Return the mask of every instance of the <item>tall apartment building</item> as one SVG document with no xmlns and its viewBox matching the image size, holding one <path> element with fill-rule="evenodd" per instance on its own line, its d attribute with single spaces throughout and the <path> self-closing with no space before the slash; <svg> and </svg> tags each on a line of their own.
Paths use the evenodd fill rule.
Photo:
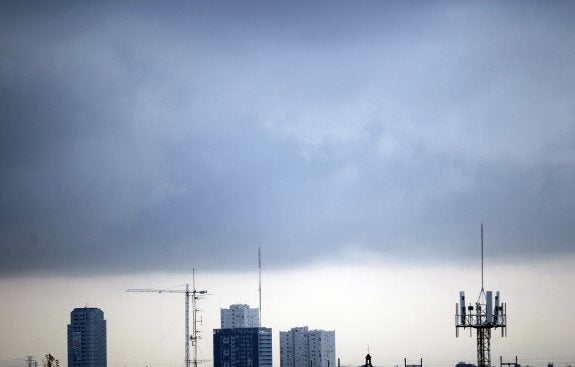
<svg viewBox="0 0 575 367">
<path fill-rule="evenodd" d="M 223 329 L 234 328 L 259 327 L 259 308 L 250 308 L 249 305 L 243 304 L 232 304 L 229 309 L 221 309 L 221 328 Z"/>
<path fill-rule="evenodd" d="M 106 322 L 103 311 L 97 308 L 86 308 L 75 308 L 71 313 L 71 319 L 70 323 L 67 327 L 68 353 L 68 367 L 107 367 L 107 350 L 106 327 Z"/>
<path fill-rule="evenodd" d="M 229 309 L 221 309 L 221 329 L 214 329 L 213 334 L 213 367 L 272 367 L 272 328 L 259 327 L 259 311 L 257 308 L 253 309 L 247 305 L 239 304 L 231 305 Z"/>
<path fill-rule="evenodd" d="M 306 326 L 293 328 L 289 331 L 285 332 L 280 332 L 280 367 L 335 367 L 335 331 L 311 330 Z"/>
</svg>

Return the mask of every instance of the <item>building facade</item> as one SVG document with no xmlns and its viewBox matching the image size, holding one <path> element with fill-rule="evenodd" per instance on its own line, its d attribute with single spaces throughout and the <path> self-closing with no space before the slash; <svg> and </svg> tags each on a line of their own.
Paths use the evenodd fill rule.
<svg viewBox="0 0 575 367">
<path fill-rule="evenodd" d="M 232 304 L 229 309 L 221 309 L 221 329 L 236 328 L 248 328 L 259 327 L 259 308 L 250 308 L 249 305 L 243 304 Z"/>
<path fill-rule="evenodd" d="M 313 330 L 308 330 L 308 327 L 297 327 L 285 332 L 280 332 L 280 367 L 335 367 L 335 331 Z"/>
<path fill-rule="evenodd" d="M 68 355 L 68 367 L 107 367 L 107 351 L 106 322 L 103 311 L 97 308 L 86 308 L 76 308 L 71 313 L 71 319 L 70 323 L 67 327 Z"/>
<path fill-rule="evenodd" d="M 272 332 L 271 328 L 255 327 L 247 328 L 229 328 L 215 329 L 213 336 L 213 349 L 214 353 L 213 364 L 214 367 L 272 367 Z"/>
</svg>

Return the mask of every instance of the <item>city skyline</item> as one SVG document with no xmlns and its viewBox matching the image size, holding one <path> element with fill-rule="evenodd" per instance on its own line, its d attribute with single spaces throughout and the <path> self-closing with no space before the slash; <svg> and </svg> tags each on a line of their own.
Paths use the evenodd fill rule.
<svg viewBox="0 0 575 367">
<path fill-rule="evenodd" d="M 422 356 L 426 366 L 450 366 L 461 360 L 474 363 L 476 356 L 475 338 L 462 334 L 455 339 L 454 308 L 463 289 L 471 300 L 480 289 L 480 268 L 468 269 L 464 266 L 446 268 L 407 269 L 397 265 L 372 263 L 361 268 L 340 265 L 336 266 L 318 265 L 313 269 L 283 272 L 264 272 L 263 325 L 273 329 L 274 365 L 279 365 L 279 331 L 309 324 L 312 328 L 336 330 L 339 335 L 336 348 L 343 365 L 355 365 L 358 352 L 362 360 L 369 344 L 375 366 L 396 366 L 405 358 L 417 360 Z M 57 292 L 58 286 L 45 287 L 64 280 L 57 278 L 31 283 L 22 278 L 16 283 L 22 286 L 10 289 L 17 301 L 11 303 L 25 310 L 31 299 L 26 290 L 33 286 L 48 294 L 55 292 L 62 300 L 47 308 L 47 313 L 55 314 L 74 299 L 100 299 L 99 307 L 115 310 L 107 313 L 109 338 L 109 366 L 138 366 L 142 364 L 173 366 L 183 365 L 184 297 L 169 297 L 159 294 L 154 297 L 148 294 L 126 294 L 123 285 L 136 286 L 160 280 L 175 287 L 185 274 L 150 274 L 145 276 L 114 277 L 114 286 L 106 279 L 78 279 L 75 283 L 65 279 L 67 295 Z M 508 304 L 510 330 L 507 339 L 494 334 L 492 344 L 493 359 L 518 355 L 522 365 L 544 366 L 554 360 L 558 366 L 572 359 L 569 334 L 573 321 L 562 317 L 559 309 L 571 300 L 572 295 L 562 291 L 565 285 L 551 283 L 560 273 L 569 282 L 575 279 L 575 273 L 569 260 L 559 264 L 525 264 L 510 275 L 506 265 L 486 266 L 486 287 L 502 289 L 502 297 Z M 200 302 L 203 338 L 200 342 L 199 358 L 209 366 L 211 355 L 211 342 L 205 338 L 214 329 L 219 327 L 221 306 L 240 302 L 250 304 L 257 302 L 257 276 L 255 271 L 251 273 L 234 273 L 232 278 L 214 273 L 196 273 L 197 285 L 210 290 L 210 296 Z M 21 355 L 41 355 L 44 349 L 36 343 L 40 340 L 63 362 L 58 350 L 65 351 L 65 329 L 58 340 L 37 337 L 35 342 L 20 338 L 4 339 L 3 347 L 14 352 L 21 349 Z M 58 326 L 39 315 L 26 321 L 29 326 L 40 323 L 53 335 L 58 335 Z M 86 296 L 85 282 L 91 282 L 91 296 Z M 294 283 L 307 282 L 305 288 L 292 288 Z M 549 309 L 544 321 L 540 316 L 540 309 Z M 561 318 L 562 325 L 546 322 Z M 19 330 L 10 323 L 6 322 L 9 330 Z M 365 331 L 358 339 L 358 327 Z M 372 301 L 358 303 L 357 299 L 368 299 Z M 546 343 L 551 337 L 556 339 L 554 343 Z M 31 349 L 40 351 L 36 353 L 25 353 Z M 429 343 L 431 332 L 436 337 Z"/>
<path fill-rule="evenodd" d="M 520 363 L 541 367 L 553 361 L 560 367 L 575 360 L 570 334 L 575 322 L 565 314 L 575 299 L 575 60 L 575 5 L 571 2 L 486 2 L 288 1 L 174 1 L 167 3 L 128 0 L 120 2 L 3 2 L 0 6 L 0 319 L 0 361 L 50 353 L 66 364 L 66 325 L 70 310 L 84 306 L 105 309 L 108 326 L 108 367 L 181 367 L 183 359 L 184 297 L 125 293 L 126 288 L 178 288 L 193 283 L 192 269 L 197 269 L 196 286 L 212 294 L 199 302 L 204 318 L 201 351 L 208 367 L 213 356 L 210 331 L 219 327 L 221 308 L 234 304 L 258 305 L 257 247 L 262 247 L 262 325 L 274 330 L 273 361 L 279 367 L 278 331 L 300 326 L 337 331 L 336 352 L 345 364 L 360 365 L 369 347 L 375 367 L 400 365 L 404 358 L 434 367 L 450 366 L 460 360 L 476 363 L 474 338 L 455 336 L 454 307 L 462 290 L 471 302 L 480 292 L 480 224 L 485 224 L 485 289 L 500 291 L 508 307 L 508 338 L 492 337 L 492 359 L 519 357 Z"/>
</svg>

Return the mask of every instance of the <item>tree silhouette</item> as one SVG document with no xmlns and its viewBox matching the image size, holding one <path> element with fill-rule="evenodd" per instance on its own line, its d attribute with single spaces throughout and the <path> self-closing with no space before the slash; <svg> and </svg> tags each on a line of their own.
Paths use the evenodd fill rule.
<svg viewBox="0 0 575 367">
<path fill-rule="evenodd" d="M 50 354 L 47 354 L 44 359 L 43 362 L 43 366 L 46 367 L 59 367 L 59 360 L 55 359 L 55 357 Z"/>
</svg>

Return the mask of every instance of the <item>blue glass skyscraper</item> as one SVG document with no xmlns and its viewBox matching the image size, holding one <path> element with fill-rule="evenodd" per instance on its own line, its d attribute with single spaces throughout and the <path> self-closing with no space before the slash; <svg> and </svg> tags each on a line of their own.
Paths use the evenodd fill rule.
<svg viewBox="0 0 575 367">
<path fill-rule="evenodd" d="M 68 367 L 107 367 L 107 351 L 106 328 L 106 322 L 103 311 L 97 308 L 76 308 L 71 313 L 71 321 L 67 328 L 68 350 Z"/>
</svg>

